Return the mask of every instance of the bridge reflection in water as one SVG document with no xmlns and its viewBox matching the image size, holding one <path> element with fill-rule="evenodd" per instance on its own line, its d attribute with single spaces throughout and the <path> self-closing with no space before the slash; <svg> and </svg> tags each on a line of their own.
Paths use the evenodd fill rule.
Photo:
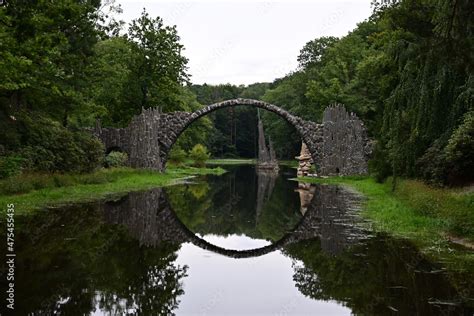
<svg viewBox="0 0 474 316">
<path fill-rule="evenodd" d="M 164 190 L 160 188 L 145 192 L 137 192 L 131 193 L 119 201 L 105 203 L 103 207 L 106 221 L 111 224 L 119 224 L 127 227 L 131 235 L 138 240 L 141 245 L 156 247 L 165 242 L 169 242 L 177 244 L 191 243 L 201 248 L 226 256 L 236 258 L 245 258 L 261 256 L 291 244 L 305 240 L 319 238 L 321 242 L 321 249 L 328 253 L 337 254 L 347 247 L 356 243 L 365 237 L 366 233 L 360 226 L 361 221 L 356 214 L 359 197 L 353 193 L 341 187 L 324 185 L 303 185 L 298 189 L 301 200 L 301 207 L 302 217 L 294 228 L 279 239 L 269 245 L 256 249 L 241 250 L 227 249 L 212 244 L 193 232 L 178 218 L 171 205 Z M 271 186 L 271 176 L 259 177 Z M 257 203 L 257 212 L 261 211 L 263 200 L 259 197 L 259 203 Z M 267 189 L 262 189 L 267 197 L 269 193 Z"/>
</svg>

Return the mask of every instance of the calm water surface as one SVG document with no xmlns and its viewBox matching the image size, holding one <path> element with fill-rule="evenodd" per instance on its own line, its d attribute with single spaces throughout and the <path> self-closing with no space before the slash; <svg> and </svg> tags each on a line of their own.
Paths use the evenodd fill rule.
<svg viewBox="0 0 474 316">
<path fill-rule="evenodd" d="M 473 308 L 471 275 L 464 271 L 449 272 L 439 263 L 432 262 L 407 241 L 370 233 L 358 215 L 359 198 L 344 188 L 323 185 L 309 186 L 288 180 L 296 175 L 293 169 L 283 168 L 278 174 L 256 172 L 253 166 L 235 166 L 222 176 L 208 176 L 192 179 L 186 183 L 162 189 L 133 193 L 104 202 L 47 210 L 16 218 L 17 228 L 16 306 L 15 315 L 332 315 L 473 315 Z M 2 314 L 9 314 L 2 303 Z"/>
</svg>

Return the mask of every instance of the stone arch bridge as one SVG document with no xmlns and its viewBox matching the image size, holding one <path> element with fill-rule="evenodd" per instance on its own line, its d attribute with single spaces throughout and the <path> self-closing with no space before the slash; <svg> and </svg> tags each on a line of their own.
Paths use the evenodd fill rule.
<svg viewBox="0 0 474 316">
<path fill-rule="evenodd" d="M 334 105 L 329 107 L 324 111 L 323 122 L 320 124 L 302 119 L 275 105 L 258 100 L 246 99 L 232 99 L 207 106 L 194 112 L 177 112 L 163 113 L 157 108 L 143 109 L 141 114 L 134 117 L 127 128 L 102 128 L 98 123 L 92 132 L 103 142 L 107 151 L 113 148 L 119 148 L 128 154 L 130 167 L 164 171 L 169 153 L 173 145 L 184 130 L 196 120 L 216 110 L 236 106 L 250 106 L 264 109 L 277 114 L 295 128 L 302 140 L 306 143 L 315 164 L 318 175 L 330 175 L 337 174 L 346 175 L 363 174 L 367 173 L 367 160 L 371 150 L 365 127 L 361 120 L 353 113 L 349 114 L 342 105 Z"/>
</svg>

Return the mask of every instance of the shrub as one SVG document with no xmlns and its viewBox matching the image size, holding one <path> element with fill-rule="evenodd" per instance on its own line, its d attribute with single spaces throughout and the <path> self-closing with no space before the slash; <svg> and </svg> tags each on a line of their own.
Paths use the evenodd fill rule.
<svg viewBox="0 0 474 316">
<path fill-rule="evenodd" d="M 105 166 L 109 168 L 112 167 L 121 167 L 126 166 L 128 159 L 128 155 L 125 153 L 117 151 L 111 151 L 105 158 Z"/>
<path fill-rule="evenodd" d="M 3 180 L 0 184 L 0 194 L 3 195 L 14 194 L 28 192 L 34 189 L 33 185 L 28 181 L 24 181 L 20 179 L 20 181 L 14 177 L 10 177 L 10 178 Z"/>
<path fill-rule="evenodd" d="M 464 116 L 464 122 L 452 133 L 447 143 L 441 143 L 441 141 L 435 141 L 432 145 L 417 162 L 418 171 L 420 176 L 432 184 L 461 184 L 470 183 L 474 178 L 474 112 L 470 111 Z"/>
<path fill-rule="evenodd" d="M 205 160 L 209 159 L 210 155 L 207 150 L 207 149 L 204 145 L 200 144 L 196 144 L 192 149 L 189 154 L 189 156 L 193 161 L 195 165 L 201 167 L 205 165 Z"/>
<path fill-rule="evenodd" d="M 101 165 L 103 157 L 103 147 L 100 141 L 87 133 L 80 131 L 72 131 L 49 119 L 38 117 L 34 120 L 27 116 L 21 117 L 21 131 L 24 142 L 24 146 L 20 151 L 21 156 L 25 157 L 25 165 L 30 169 L 34 171 L 59 172 L 89 172 L 94 170 Z"/>
<path fill-rule="evenodd" d="M 74 135 L 75 142 L 79 144 L 80 150 L 79 156 L 80 160 L 80 165 L 77 171 L 82 172 L 91 172 L 101 167 L 103 163 L 104 155 L 104 149 L 103 145 L 101 141 L 95 137 L 87 133 L 81 132 L 75 132 Z"/>
<path fill-rule="evenodd" d="M 75 184 L 77 182 L 76 181 L 73 175 L 61 174 L 57 174 L 52 176 L 54 184 L 56 187 L 60 187 L 71 186 Z"/>
<path fill-rule="evenodd" d="M 445 149 L 446 162 L 448 166 L 449 182 L 456 181 L 456 178 L 462 181 L 468 182 L 474 180 L 474 111 L 466 113 L 463 123 L 455 130 L 451 136 Z"/>
<path fill-rule="evenodd" d="M 375 178 L 378 183 L 382 183 L 390 176 L 392 172 L 392 168 L 390 162 L 386 157 L 388 157 L 388 151 L 381 142 L 376 142 L 373 153 L 372 158 L 369 162 L 369 169 L 372 175 L 373 174 Z"/>
<path fill-rule="evenodd" d="M 7 178 L 16 175 L 20 174 L 21 170 L 23 164 L 25 159 L 21 157 L 17 156 L 3 156 L 5 157 L 0 157 L 0 179 Z"/>
<path fill-rule="evenodd" d="M 186 159 L 187 155 L 185 151 L 178 145 L 174 145 L 170 153 L 169 158 L 170 162 L 174 163 L 175 164 L 180 165 L 184 163 Z"/>
<path fill-rule="evenodd" d="M 442 185 L 445 183 L 447 175 L 446 174 L 446 161 L 445 156 L 442 145 L 439 141 L 435 141 L 433 145 L 429 148 L 426 151 L 421 158 L 419 158 L 416 165 L 418 170 L 417 175 L 423 179 L 428 183 L 435 185 Z"/>
</svg>

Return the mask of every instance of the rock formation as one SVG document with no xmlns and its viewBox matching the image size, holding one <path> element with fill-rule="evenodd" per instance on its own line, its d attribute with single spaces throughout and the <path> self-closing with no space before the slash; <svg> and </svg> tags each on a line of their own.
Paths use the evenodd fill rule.
<svg viewBox="0 0 474 316">
<path fill-rule="evenodd" d="M 301 150 L 299 156 L 295 157 L 299 162 L 299 164 L 297 170 L 297 177 L 304 177 L 309 175 L 310 174 L 310 170 L 313 162 L 311 155 L 308 149 L 306 143 L 302 142 Z"/>
<path fill-rule="evenodd" d="M 258 121 L 258 149 L 259 147 L 258 154 L 257 169 L 273 170 L 277 172 L 279 168 L 272 142 L 270 141 L 269 145 L 270 149 L 268 149 L 266 143 L 264 133 L 263 124 L 259 116 Z"/>
</svg>

